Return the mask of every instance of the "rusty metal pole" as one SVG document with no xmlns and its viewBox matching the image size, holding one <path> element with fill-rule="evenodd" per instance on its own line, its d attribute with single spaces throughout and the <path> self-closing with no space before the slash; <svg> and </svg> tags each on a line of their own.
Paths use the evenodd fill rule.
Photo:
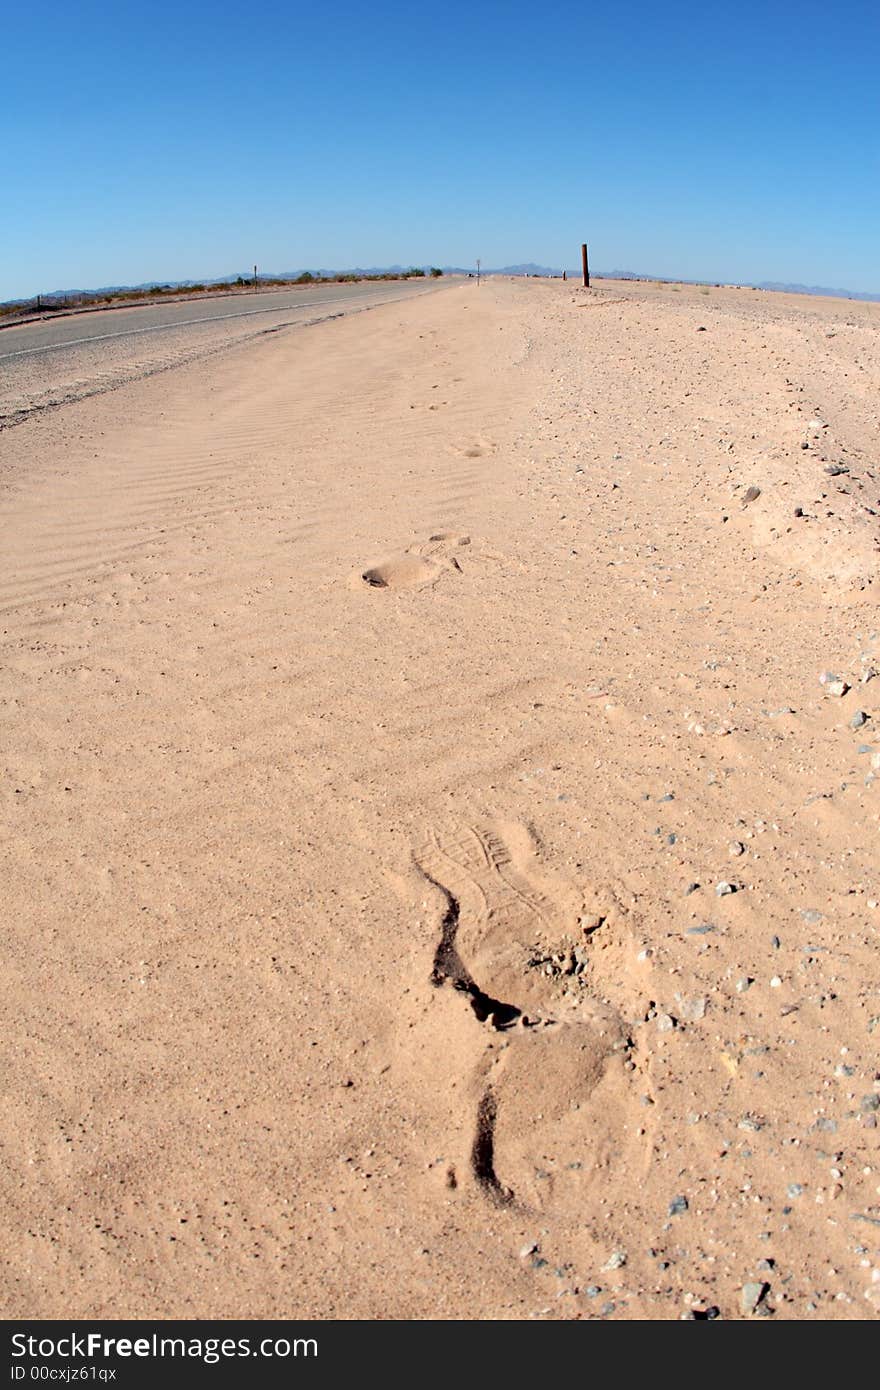
<svg viewBox="0 0 880 1390">
<path fill-rule="evenodd" d="M 583 284 L 585 288 L 590 288 L 590 282 L 588 260 L 587 244 L 582 244 L 581 248 L 582 258 Z"/>
</svg>

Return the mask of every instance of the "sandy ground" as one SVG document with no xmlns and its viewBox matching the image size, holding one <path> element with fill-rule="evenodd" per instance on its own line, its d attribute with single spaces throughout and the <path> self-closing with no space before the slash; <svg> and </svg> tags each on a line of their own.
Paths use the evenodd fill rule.
<svg viewBox="0 0 880 1390">
<path fill-rule="evenodd" d="M 263 339 L 31 419 L 2 435 L 4 1043 L 11 1067 L 2 1114 L 7 1316 L 488 1318 L 871 1317 L 880 1309 L 880 1160 L 878 1154 L 880 695 L 878 380 L 879 306 L 735 291 L 494 281 Z"/>
</svg>

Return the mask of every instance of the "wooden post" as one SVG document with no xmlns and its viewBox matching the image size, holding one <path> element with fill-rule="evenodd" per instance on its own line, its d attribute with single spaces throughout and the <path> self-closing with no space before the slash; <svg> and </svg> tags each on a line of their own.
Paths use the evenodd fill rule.
<svg viewBox="0 0 880 1390">
<path fill-rule="evenodd" d="M 257 265 L 254 265 L 254 291 L 257 292 Z"/>
<path fill-rule="evenodd" d="M 588 260 L 587 244 L 582 244 L 581 248 L 582 258 L 583 284 L 585 288 L 590 288 L 590 282 Z"/>
<path fill-rule="evenodd" d="M 477 281 L 479 287 L 481 275 L 481 259 L 477 258 L 476 262 L 477 272 Z"/>
</svg>

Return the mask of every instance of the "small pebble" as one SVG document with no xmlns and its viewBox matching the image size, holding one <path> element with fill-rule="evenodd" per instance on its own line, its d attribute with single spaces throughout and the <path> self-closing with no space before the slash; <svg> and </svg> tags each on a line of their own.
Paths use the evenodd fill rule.
<svg viewBox="0 0 880 1390">
<path fill-rule="evenodd" d="M 678 1195 L 672 1199 L 669 1205 L 668 1212 L 670 1217 L 682 1214 L 688 1211 L 688 1201 L 685 1195 Z"/>
<path fill-rule="evenodd" d="M 721 881 L 716 886 L 715 891 L 718 896 L 724 896 L 732 894 L 738 891 L 737 885 L 727 881 Z"/>
<path fill-rule="evenodd" d="M 706 996 L 685 996 L 677 992 L 674 999 L 680 1009 L 681 1016 L 688 1021 L 698 1021 L 705 1017 L 709 1001 Z"/>
</svg>

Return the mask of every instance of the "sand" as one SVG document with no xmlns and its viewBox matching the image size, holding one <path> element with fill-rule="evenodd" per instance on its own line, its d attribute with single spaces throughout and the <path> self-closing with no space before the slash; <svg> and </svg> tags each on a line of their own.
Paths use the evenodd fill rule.
<svg viewBox="0 0 880 1390">
<path fill-rule="evenodd" d="M 2 434 L 4 1038 L 9 1067 L 3 1109 L 6 1317 L 645 1318 L 866 1318 L 880 1307 L 880 1163 L 877 1151 L 880 675 L 878 572 L 878 306 L 728 290 L 496 280 L 261 339 L 35 417 Z"/>
</svg>

